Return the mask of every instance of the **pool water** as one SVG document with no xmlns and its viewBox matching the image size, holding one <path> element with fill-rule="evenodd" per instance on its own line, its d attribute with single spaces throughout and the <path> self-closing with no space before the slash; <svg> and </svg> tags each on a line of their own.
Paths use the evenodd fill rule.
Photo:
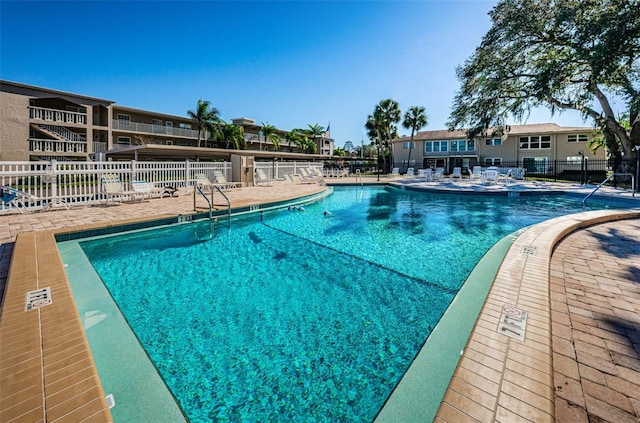
<svg viewBox="0 0 640 423">
<path fill-rule="evenodd" d="M 516 198 L 437 194 L 376 187 L 372 188 L 336 188 L 332 195 L 301 207 L 291 207 L 213 223 L 206 221 L 82 242 L 81 246 L 190 421 L 296 421 L 372 421 L 475 265 L 493 244 L 515 230 L 556 216 L 584 210 L 578 200 L 541 196 Z"/>
</svg>

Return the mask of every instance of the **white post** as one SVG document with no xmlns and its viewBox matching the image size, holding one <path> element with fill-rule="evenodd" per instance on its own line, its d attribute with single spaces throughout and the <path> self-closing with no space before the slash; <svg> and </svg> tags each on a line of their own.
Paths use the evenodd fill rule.
<svg viewBox="0 0 640 423">
<path fill-rule="evenodd" d="M 57 193 L 57 161 L 53 158 L 50 163 L 50 175 L 46 175 L 50 178 L 51 188 L 51 203 L 55 202 L 56 201 Z"/>
</svg>

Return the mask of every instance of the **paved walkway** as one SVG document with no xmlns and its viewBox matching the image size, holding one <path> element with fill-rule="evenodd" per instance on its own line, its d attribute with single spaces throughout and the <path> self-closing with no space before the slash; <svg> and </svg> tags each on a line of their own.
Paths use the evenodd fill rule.
<svg viewBox="0 0 640 423">
<path fill-rule="evenodd" d="M 640 220 L 625 220 L 597 225 L 574 233 L 561 242 L 552 256 L 550 281 L 551 289 L 553 358 L 556 422 L 609 422 L 613 423 L 640 422 Z"/>
</svg>

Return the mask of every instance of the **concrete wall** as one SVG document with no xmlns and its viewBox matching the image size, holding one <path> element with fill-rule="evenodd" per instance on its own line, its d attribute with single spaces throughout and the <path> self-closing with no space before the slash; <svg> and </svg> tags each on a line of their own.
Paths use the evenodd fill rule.
<svg viewBox="0 0 640 423">
<path fill-rule="evenodd" d="M 25 161 L 29 160 L 29 108 L 29 97 L 21 95 L 5 92 L 0 92 L 0 160 L 5 161 Z"/>
</svg>

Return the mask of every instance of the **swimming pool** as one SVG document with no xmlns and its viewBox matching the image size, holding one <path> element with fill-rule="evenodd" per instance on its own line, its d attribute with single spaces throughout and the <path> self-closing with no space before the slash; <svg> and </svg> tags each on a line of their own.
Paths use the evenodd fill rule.
<svg viewBox="0 0 640 423">
<path fill-rule="evenodd" d="M 497 240 L 519 228 L 558 215 L 583 210 L 577 200 L 543 197 L 504 198 L 429 194 L 386 188 L 349 189 L 337 188 L 332 196 L 303 207 L 305 211 L 291 208 L 234 219 L 233 224 L 201 222 L 80 243 L 191 421 L 336 421 L 371 421 L 478 260 Z"/>
</svg>

